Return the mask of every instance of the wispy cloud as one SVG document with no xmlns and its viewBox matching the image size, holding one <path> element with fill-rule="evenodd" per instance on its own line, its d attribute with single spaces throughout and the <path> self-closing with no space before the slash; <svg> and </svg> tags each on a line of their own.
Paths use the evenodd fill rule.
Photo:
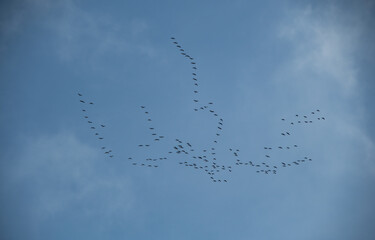
<svg viewBox="0 0 375 240">
<path fill-rule="evenodd" d="M 6 184 L 9 188 L 23 190 L 28 189 L 32 190 L 27 203 L 27 208 L 31 213 L 31 217 L 34 224 L 42 222 L 47 220 L 51 217 L 62 214 L 73 212 L 81 216 L 94 217 L 100 216 L 100 219 L 109 222 L 126 216 L 134 201 L 135 197 L 131 189 L 131 182 L 129 178 L 114 171 L 113 165 L 107 165 L 105 161 L 101 158 L 99 159 L 97 151 L 85 144 L 79 141 L 73 134 L 67 133 L 41 137 L 29 142 L 21 151 L 15 162 L 7 173 Z"/>
<path fill-rule="evenodd" d="M 279 36 L 283 39 L 290 41 L 293 46 L 293 58 L 289 64 L 288 72 L 293 74 L 299 75 L 304 74 L 304 79 L 306 79 L 307 73 L 313 73 L 315 78 L 318 78 L 330 81 L 336 85 L 344 94 L 352 94 L 357 91 L 356 87 L 358 83 L 357 74 L 357 69 L 355 64 L 354 53 L 359 43 L 359 39 L 360 30 L 356 24 L 345 25 L 344 20 L 334 7 L 319 11 L 313 9 L 310 7 L 302 10 L 290 11 L 289 17 L 280 29 Z M 319 79 L 313 80 L 319 82 Z"/>
<path fill-rule="evenodd" d="M 133 52 L 144 54 L 150 57 L 154 56 L 155 49 L 151 46 L 138 39 L 148 30 L 148 24 L 144 21 L 140 19 L 133 19 L 127 22 L 118 22 L 108 15 L 93 14 L 81 8 L 72 1 L 63 1 L 58 8 L 61 14 L 52 17 L 52 20 L 49 24 L 50 29 L 56 34 L 59 44 L 59 55 L 65 60 L 77 57 L 83 54 L 89 57 L 99 57 L 105 54 L 121 54 Z M 144 49 L 148 49 L 146 52 Z"/>
<path fill-rule="evenodd" d="M 62 1 L 36 0 L 25 0 L 18 3 L 19 7 L 9 6 L 8 13 L 0 23 L 2 35 L 10 36 L 14 36 L 16 32 L 21 32 L 28 21 L 39 21 L 38 25 L 49 32 L 47 41 L 55 40 L 57 45 L 55 49 L 61 59 L 65 61 L 70 61 L 78 58 L 88 60 L 98 59 L 106 54 L 112 54 L 117 55 L 134 52 L 145 55 L 149 57 L 154 57 L 157 51 L 146 41 L 142 41 L 142 38 L 149 28 L 148 23 L 141 19 L 130 19 L 124 22 L 122 18 L 120 22 L 110 15 L 105 13 L 93 13 L 80 7 L 78 3 L 74 0 Z M 1 48 L 7 46 L 3 42 Z"/>
<path fill-rule="evenodd" d="M 358 73 L 360 70 L 356 61 L 356 52 L 361 43 L 360 38 L 362 29 L 358 18 L 347 17 L 340 13 L 338 9 L 334 7 L 319 10 L 310 7 L 300 10 L 291 10 L 287 13 L 288 18 L 282 23 L 279 29 L 279 38 L 290 44 L 291 53 L 289 57 L 281 66 L 275 77 L 276 82 L 287 86 L 295 92 L 296 101 L 300 101 L 300 105 L 323 107 L 329 117 L 329 122 L 320 138 L 329 139 L 332 145 L 329 151 L 325 153 L 327 160 L 326 164 L 331 172 L 342 174 L 355 170 L 359 172 L 368 171 L 375 175 L 375 165 L 374 161 L 375 144 L 367 134 L 363 125 L 365 116 L 361 101 L 362 94 L 360 86 L 362 83 Z"/>
</svg>

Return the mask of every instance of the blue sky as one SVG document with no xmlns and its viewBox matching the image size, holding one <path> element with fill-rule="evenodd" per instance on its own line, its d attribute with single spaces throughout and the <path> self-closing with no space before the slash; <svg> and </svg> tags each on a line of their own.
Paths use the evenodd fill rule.
<svg viewBox="0 0 375 240">
<path fill-rule="evenodd" d="M 2 239 L 296 239 L 374 239 L 375 181 L 374 74 L 374 3 L 370 1 L 191 1 L 71 1 L 20 0 L 1 2 L 0 13 L 0 147 L 0 233 Z M 194 112 L 191 64 L 179 52 L 171 41 L 172 35 L 197 62 L 201 102 L 214 102 L 215 111 L 224 119 L 224 128 L 216 150 L 220 164 L 234 165 L 232 174 L 224 173 L 227 183 L 213 183 L 207 174 L 177 164 L 186 159 L 177 154 L 168 155 L 158 168 L 151 169 L 132 165 L 128 157 L 137 161 L 149 157 L 163 157 L 175 143 L 175 138 L 191 143 L 199 150 L 210 148 L 216 131 L 215 119 L 204 111 Z M 314 161 L 287 168 L 279 168 L 277 174 L 261 174 L 249 166 L 235 167 L 235 160 L 227 148 L 240 149 L 241 160 L 277 164 L 283 161 L 309 156 Z M 95 105 L 85 105 L 93 120 L 107 125 L 100 130 L 105 139 L 99 143 L 83 116 L 77 92 Z M 326 120 L 307 125 L 290 126 L 280 118 L 292 119 L 296 114 L 310 116 L 318 108 Z M 137 146 L 152 141 L 141 105 L 146 106 L 152 117 L 153 125 L 166 139 L 145 149 Z M 264 146 L 287 146 L 298 143 L 298 149 L 272 152 L 271 158 L 266 160 Z M 104 144 L 112 149 L 114 157 L 109 159 L 100 148 Z M 289 139 L 280 135 L 284 129 L 293 132 Z"/>
</svg>

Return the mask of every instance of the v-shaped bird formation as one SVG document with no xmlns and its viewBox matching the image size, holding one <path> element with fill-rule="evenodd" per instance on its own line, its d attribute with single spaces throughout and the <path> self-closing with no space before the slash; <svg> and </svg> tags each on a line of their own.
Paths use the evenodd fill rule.
<svg viewBox="0 0 375 240">
<path fill-rule="evenodd" d="M 191 67 L 193 90 L 193 94 L 194 98 L 192 100 L 194 104 L 193 113 L 202 111 L 207 113 L 214 123 L 215 133 L 208 142 L 209 145 L 202 149 L 190 141 L 182 140 L 184 139 L 170 137 L 160 133 L 153 122 L 151 111 L 145 106 L 139 106 L 144 114 L 151 141 L 137 144 L 133 147 L 144 148 L 149 148 L 168 139 L 171 144 L 165 151 L 164 156 L 158 156 L 148 157 L 144 159 L 136 159 L 131 156 L 122 156 L 131 166 L 138 167 L 158 168 L 162 162 L 170 164 L 176 164 L 193 169 L 207 175 L 214 182 L 228 182 L 229 178 L 236 168 L 245 167 L 252 169 L 257 173 L 270 174 L 276 174 L 284 168 L 295 167 L 313 161 L 312 157 L 306 156 L 302 156 L 297 159 L 282 159 L 278 158 L 279 151 L 293 151 L 302 147 L 298 144 L 281 144 L 274 146 L 264 146 L 261 150 L 265 151 L 263 159 L 251 159 L 240 156 L 240 149 L 228 148 L 224 151 L 228 151 L 232 157 L 231 159 L 225 159 L 218 154 L 218 146 L 224 130 L 224 122 L 223 117 L 215 110 L 213 102 L 202 102 L 201 98 L 199 86 L 200 81 L 197 72 L 198 68 L 197 63 L 193 57 L 180 45 L 174 37 L 171 37 L 172 43 Z M 94 121 L 90 116 L 95 104 L 78 92 L 79 101 L 82 106 L 82 117 L 86 121 L 93 136 L 102 143 L 101 150 L 106 158 L 113 158 L 115 155 L 107 140 L 104 136 L 106 127 L 104 123 Z M 285 125 L 285 129 L 280 132 L 281 136 L 288 138 L 292 136 L 296 127 L 299 126 L 307 127 L 312 124 L 327 120 L 318 108 L 307 114 L 296 114 L 288 118 L 280 118 Z"/>
</svg>

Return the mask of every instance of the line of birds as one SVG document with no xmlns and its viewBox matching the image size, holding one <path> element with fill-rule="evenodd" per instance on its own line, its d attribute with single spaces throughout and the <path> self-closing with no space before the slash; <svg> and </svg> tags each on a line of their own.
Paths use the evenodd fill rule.
<svg viewBox="0 0 375 240">
<path fill-rule="evenodd" d="M 192 143 L 187 141 L 183 141 L 177 138 L 168 138 L 158 132 L 155 127 L 149 111 L 145 105 L 140 106 L 146 117 L 146 124 L 150 134 L 151 142 L 138 144 L 138 148 L 149 148 L 157 144 L 162 141 L 167 141 L 171 142 L 170 149 L 166 149 L 165 156 L 160 157 L 148 157 L 142 160 L 137 160 L 132 157 L 127 157 L 133 166 L 155 168 L 159 167 L 160 163 L 169 160 L 168 162 L 175 162 L 182 166 L 198 170 L 208 175 L 213 182 L 228 182 L 228 174 L 232 173 L 235 167 L 243 167 L 245 166 L 254 167 L 256 173 L 275 174 L 282 168 L 300 165 L 312 161 L 312 158 L 305 156 L 299 159 L 292 159 L 285 161 L 272 160 L 272 164 L 267 162 L 271 157 L 270 152 L 277 150 L 293 150 L 301 147 L 296 144 L 291 145 L 267 146 L 263 147 L 267 152 L 263 161 L 242 161 L 240 155 L 240 149 L 227 148 L 233 159 L 229 164 L 218 163 L 229 161 L 218 161 L 223 159 L 217 153 L 217 148 L 219 139 L 222 135 L 224 121 L 222 117 L 213 109 L 214 103 L 210 102 L 201 105 L 199 82 L 197 71 L 197 63 L 194 59 L 177 41 L 174 37 L 170 37 L 173 43 L 180 53 L 190 63 L 192 70 L 192 81 L 194 88 L 193 92 L 194 112 L 204 111 L 210 114 L 216 123 L 215 128 L 217 130 L 212 141 L 208 141 L 210 145 L 204 149 L 200 149 L 194 148 Z M 305 123 L 305 124 L 314 122 L 313 117 L 319 121 L 327 119 L 319 114 L 321 110 L 317 109 L 307 115 L 296 114 L 291 121 L 283 117 L 281 121 L 285 122 L 290 121 L 289 127 L 295 125 Z M 292 136 L 293 128 L 281 132 L 281 136 Z M 107 149 L 104 145 L 102 148 L 105 154 L 112 154 L 108 156 L 113 158 L 112 151 Z M 87 104 L 83 99 L 80 99 L 80 103 Z M 95 132 L 95 136 L 99 136 L 99 132 Z M 222 173 L 226 173 L 224 177 L 220 177 Z M 97 130 L 93 125 L 90 129 Z M 89 125 L 94 121 L 88 120 Z M 177 158 L 184 159 L 176 162 Z M 93 105 L 93 102 L 89 102 L 88 105 Z M 101 128 L 106 126 L 100 123 Z M 103 140 L 102 136 L 97 138 Z M 86 109 L 81 110 L 86 113 Z M 82 94 L 78 93 L 81 98 Z M 87 115 L 83 116 L 88 119 Z"/>
<path fill-rule="evenodd" d="M 94 137 L 95 135 L 96 139 L 103 141 L 104 139 L 103 135 L 101 132 L 102 129 L 106 127 L 106 125 L 102 124 L 95 123 L 88 115 L 89 115 L 89 112 L 87 104 L 90 106 L 95 104 L 92 102 L 85 102 L 87 101 L 83 100 L 83 96 L 81 93 L 77 93 L 79 100 L 80 103 L 83 104 L 83 108 L 81 110 L 83 114 L 83 118 L 87 121 L 87 123 L 92 131 L 94 132 Z M 114 158 L 113 151 L 106 146 L 101 146 L 101 149 L 105 155 L 111 158 Z"/>
</svg>

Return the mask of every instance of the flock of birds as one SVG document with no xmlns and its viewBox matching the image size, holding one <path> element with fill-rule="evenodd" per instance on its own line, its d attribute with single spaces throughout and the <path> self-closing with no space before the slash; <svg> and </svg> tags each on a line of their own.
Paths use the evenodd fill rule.
<svg viewBox="0 0 375 240">
<path fill-rule="evenodd" d="M 224 162 L 219 160 L 217 149 L 221 134 L 224 129 L 224 121 L 222 116 L 215 110 L 213 102 L 202 103 L 200 96 L 199 81 L 197 72 L 198 68 L 196 62 L 192 56 L 186 52 L 173 36 L 171 38 L 172 42 L 183 57 L 187 60 L 191 67 L 192 71 L 192 75 L 191 80 L 194 87 L 193 90 L 194 96 L 193 100 L 194 104 L 194 112 L 204 111 L 211 115 L 216 123 L 215 127 L 216 131 L 207 148 L 203 149 L 199 149 L 193 146 L 191 142 L 181 140 L 177 138 L 172 140 L 173 144 L 166 150 L 164 156 L 141 159 L 134 159 L 130 155 L 127 159 L 132 166 L 136 166 L 152 168 L 158 168 L 162 162 L 168 159 L 175 160 L 178 156 L 185 160 L 175 161 L 171 161 L 183 166 L 198 170 L 208 175 L 213 182 L 227 182 L 230 175 L 236 167 L 250 167 L 254 169 L 256 173 L 271 174 L 277 174 L 278 171 L 284 168 L 300 165 L 314 160 L 308 156 L 305 156 L 287 161 L 271 160 L 273 151 L 290 150 L 301 148 L 298 144 L 273 146 L 264 146 L 265 153 L 264 160 L 256 161 L 243 160 L 240 154 L 240 149 L 227 148 L 233 159 L 228 164 L 228 160 Z M 93 121 L 90 117 L 90 107 L 95 103 L 85 100 L 82 94 L 78 93 L 80 103 L 84 106 L 82 109 L 83 116 L 94 136 L 100 141 L 104 142 L 103 131 L 107 125 Z M 289 127 L 300 124 L 308 125 L 318 121 L 324 121 L 326 118 L 322 115 L 320 109 L 316 109 L 309 114 L 303 115 L 297 114 L 289 119 L 281 118 L 282 122 L 287 123 Z M 144 112 L 150 136 L 152 137 L 152 142 L 139 144 L 136 146 L 139 148 L 147 148 L 167 139 L 166 136 L 159 134 L 153 123 L 150 112 L 145 105 L 139 108 Z M 106 157 L 113 158 L 114 154 L 111 148 L 103 144 L 101 149 Z M 293 134 L 292 130 L 283 131 L 279 134 L 287 138 Z"/>
</svg>

